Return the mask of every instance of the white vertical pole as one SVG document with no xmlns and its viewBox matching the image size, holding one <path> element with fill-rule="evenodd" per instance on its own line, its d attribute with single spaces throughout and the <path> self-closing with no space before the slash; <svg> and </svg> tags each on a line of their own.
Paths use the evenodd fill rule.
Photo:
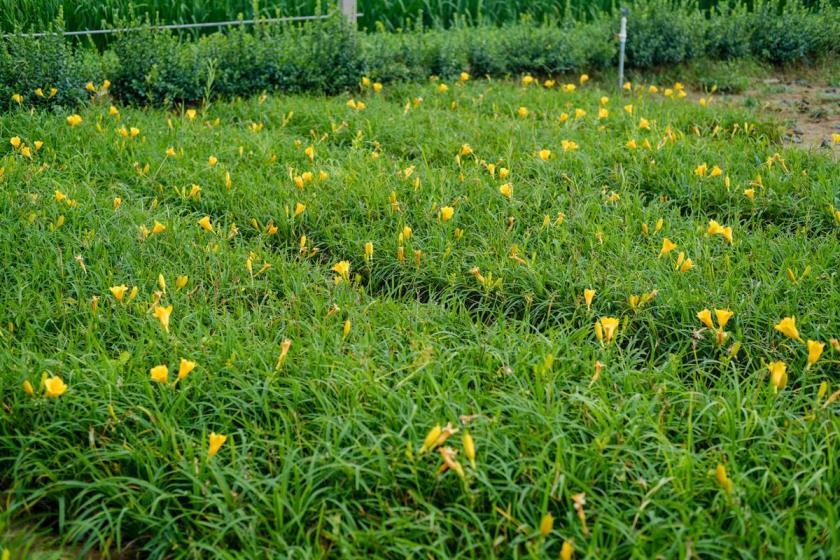
<svg viewBox="0 0 840 560">
<path fill-rule="evenodd" d="M 341 10 L 344 15 L 351 23 L 355 23 L 357 18 L 357 0 L 340 0 Z"/>
<path fill-rule="evenodd" d="M 628 8 L 622 6 L 621 11 L 621 18 L 619 38 L 620 43 L 619 62 L 619 69 L 618 80 L 619 92 L 623 88 L 624 80 L 625 47 L 627 35 L 627 16 L 629 12 Z"/>
</svg>

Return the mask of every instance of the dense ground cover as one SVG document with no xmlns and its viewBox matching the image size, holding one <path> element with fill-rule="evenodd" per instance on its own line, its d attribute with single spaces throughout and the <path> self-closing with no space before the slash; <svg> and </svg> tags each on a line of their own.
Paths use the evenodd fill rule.
<svg viewBox="0 0 840 560">
<path fill-rule="evenodd" d="M 238 99 L 192 111 L 112 107 L 106 94 L 73 116 L 26 108 L 1 116 L 0 249 L 0 482 L 3 524 L 52 533 L 75 554 L 126 551 L 144 558 L 288 554 L 299 556 L 557 557 L 564 545 L 578 557 L 838 557 L 838 442 L 840 314 L 837 163 L 830 154 L 782 149 L 777 126 L 746 110 L 720 107 L 712 95 L 682 97 L 678 85 L 637 86 L 620 94 L 581 84 L 471 80 L 365 87 L 342 97 L 272 96 Z M 6 538 L 14 556 L 25 555 L 26 539 Z M 434 426 L 458 430 L 438 446 Z"/>
</svg>

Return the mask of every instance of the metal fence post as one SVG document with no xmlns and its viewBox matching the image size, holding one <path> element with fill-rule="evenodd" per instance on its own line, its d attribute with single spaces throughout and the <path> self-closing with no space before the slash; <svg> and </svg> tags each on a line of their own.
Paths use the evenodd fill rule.
<svg viewBox="0 0 840 560">
<path fill-rule="evenodd" d="M 625 47 L 627 35 L 627 16 L 629 12 L 628 8 L 622 6 L 621 11 L 621 15 L 619 39 L 620 45 L 619 59 L 618 80 L 619 92 L 623 88 L 624 82 Z"/>
<path fill-rule="evenodd" d="M 356 23 L 357 15 L 357 0 L 340 0 L 341 10 L 345 17 L 352 23 Z"/>
</svg>

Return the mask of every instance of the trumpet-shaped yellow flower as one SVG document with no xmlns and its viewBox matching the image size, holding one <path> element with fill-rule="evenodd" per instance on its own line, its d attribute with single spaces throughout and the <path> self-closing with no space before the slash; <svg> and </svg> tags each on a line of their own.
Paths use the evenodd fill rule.
<svg viewBox="0 0 840 560">
<path fill-rule="evenodd" d="M 157 383 L 162 383 L 164 384 L 168 382 L 168 367 L 165 365 L 158 365 L 151 368 L 150 373 L 151 380 Z"/>
<path fill-rule="evenodd" d="M 715 328 L 713 323 L 711 311 L 707 307 L 696 314 L 697 318 L 709 329 L 713 329 Z"/>
<path fill-rule="evenodd" d="M 175 285 L 176 287 L 176 291 L 181 289 L 185 287 L 187 284 L 189 279 L 188 276 L 184 275 L 180 275 L 176 277 Z"/>
<path fill-rule="evenodd" d="M 342 281 L 349 281 L 350 265 L 349 261 L 343 260 L 335 264 L 331 269 L 331 270 L 337 274 L 335 280 L 336 284 Z"/>
<path fill-rule="evenodd" d="M 22 388 L 26 394 L 30 396 L 34 396 L 34 389 L 30 381 L 28 379 L 23 381 Z"/>
<path fill-rule="evenodd" d="M 822 354 L 825 347 L 825 343 L 820 342 L 811 340 L 807 340 L 806 344 L 808 352 L 807 363 L 807 368 L 809 368 L 819 360 Z"/>
<path fill-rule="evenodd" d="M 165 307 L 156 305 L 153 312 L 155 317 L 161 324 L 165 332 L 169 332 L 170 317 L 173 310 L 173 306 L 171 305 Z"/>
<path fill-rule="evenodd" d="M 788 337 L 795 340 L 802 341 L 802 340 L 796 326 L 796 321 L 795 317 L 785 317 L 778 323 L 773 328 Z"/>
<path fill-rule="evenodd" d="M 603 317 L 596 322 L 595 327 L 596 336 L 599 341 L 603 341 L 607 344 L 611 343 L 614 338 L 618 328 L 619 322 L 619 318 L 609 317 Z"/>
<path fill-rule="evenodd" d="M 218 162 L 218 158 L 216 156 L 212 155 L 208 157 L 208 164 L 211 168 L 212 167 L 216 166 Z"/>
<path fill-rule="evenodd" d="M 156 220 L 153 225 L 152 229 L 152 233 L 154 234 L 158 234 L 163 232 L 166 230 L 166 226 L 163 224 Z"/>
<path fill-rule="evenodd" d="M 773 386 L 776 393 L 787 385 L 788 377 L 786 364 L 782 361 L 773 361 L 768 364 L 768 368 L 771 374 L 770 381 Z"/>
<path fill-rule="evenodd" d="M 179 364 L 179 369 L 177 379 L 182 380 L 186 378 L 195 368 L 197 365 L 195 361 L 191 361 L 181 357 Z"/>
<path fill-rule="evenodd" d="M 592 289 L 585 289 L 584 292 L 584 297 L 587 308 L 591 308 L 591 304 L 596 293 L 596 290 Z"/>
<path fill-rule="evenodd" d="M 529 110 L 524 106 L 520 106 L 517 111 L 518 116 L 521 118 L 526 118 L 529 114 Z"/>
<path fill-rule="evenodd" d="M 717 235 L 722 234 L 723 228 L 718 222 L 714 220 L 710 220 L 707 230 L 707 235 Z"/>
<path fill-rule="evenodd" d="M 659 255 L 660 258 L 665 255 L 669 254 L 673 250 L 677 248 L 677 244 L 672 242 L 667 237 L 663 239 L 662 246 Z"/>
<path fill-rule="evenodd" d="M 454 208 L 449 206 L 445 206 L 440 208 L 440 215 L 441 219 L 445 222 L 451 220 L 454 215 Z"/>
<path fill-rule="evenodd" d="M 67 117 L 67 123 L 72 127 L 73 127 L 77 126 L 83 122 L 83 120 L 81 116 L 77 114 L 74 114 Z"/>
<path fill-rule="evenodd" d="M 678 255 L 677 261 L 675 267 L 675 269 L 682 273 L 686 272 L 694 267 L 694 264 L 691 258 L 686 258 L 685 253 L 681 251 Z"/>
<path fill-rule="evenodd" d="M 539 158 L 544 161 L 548 160 L 551 157 L 552 153 L 550 150 L 546 149 L 540 149 L 538 153 Z"/>
<path fill-rule="evenodd" d="M 512 198 L 513 188 L 511 183 L 504 183 L 499 187 L 499 191 L 505 198 L 510 199 Z"/>
<path fill-rule="evenodd" d="M 123 302 L 124 296 L 128 288 L 126 285 L 120 285 L 116 286 L 109 287 L 110 291 L 117 301 Z"/>
<path fill-rule="evenodd" d="M 723 329 L 729 321 L 734 315 L 734 313 L 727 309 L 715 309 L 715 314 L 719 329 Z"/>
<path fill-rule="evenodd" d="M 218 434 L 212 431 L 209 437 L 208 459 L 212 458 L 216 455 L 227 440 L 228 439 L 226 435 Z"/>
<path fill-rule="evenodd" d="M 372 259 L 374 251 L 374 247 L 372 242 L 368 241 L 369 242 L 366 242 L 364 246 L 364 250 L 365 260 L 369 261 Z"/>
<path fill-rule="evenodd" d="M 199 226 L 206 231 L 213 232 L 213 227 L 209 216 L 205 216 L 199 220 L 198 223 Z"/>
<path fill-rule="evenodd" d="M 44 379 L 44 385 L 47 397 L 53 398 L 57 398 L 64 394 L 68 388 L 68 387 L 59 376 L 52 376 Z"/>
<path fill-rule="evenodd" d="M 306 207 L 305 205 L 299 202 L 297 202 L 294 209 L 294 217 L 298 217 L 299 216 L 305 211 Z"/>
</svg>

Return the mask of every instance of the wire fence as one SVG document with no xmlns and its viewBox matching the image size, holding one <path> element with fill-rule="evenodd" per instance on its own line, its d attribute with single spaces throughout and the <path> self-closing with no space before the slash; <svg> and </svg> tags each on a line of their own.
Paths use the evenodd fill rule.
<svg viewBox="0 0 840 560">
<path fill-rule="evenodd" d="M 89 36 L 141 31 L 148 30 L 179 30 L 192 29 L 221 28 L 243 25 L 268 24 L 318 20 L 328 18 L 330 14 L 302 16 L 293 16 L 268 18 L 241 19 L 216 22 L 188 23 L 156 25 L 144 27 L 130 27 L 106 29 L 54 32 L 41 32 L 14 34 L 5 33 L 1 36 L 5 38 L 13 36 L 36 37 L 42 37 L 59 34 L 67 37 L 78 36 Z M 356 12 L 356 0 L 340 0 L 339 9 L 352 23 L 365 14 Z"/>
</svg>

